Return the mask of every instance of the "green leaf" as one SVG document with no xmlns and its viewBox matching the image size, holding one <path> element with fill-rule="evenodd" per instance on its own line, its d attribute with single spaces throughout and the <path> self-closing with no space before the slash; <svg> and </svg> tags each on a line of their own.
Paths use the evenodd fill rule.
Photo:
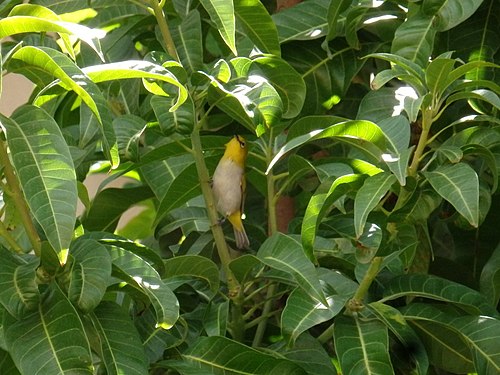
<svg viewBox="0 0 500 375">
<path fill-rule="evenodd" d="M 298 286 L 302 288 L 311 297 L 326 306 L 329 305 L 324 295 L 314 266 L 304 253 L 300 243 L 290 237 L 280 233 L 277 233 L 266 240 L 259 249 L 257 256 L 263 263 L 272 268 L 286 273 L 293 277 Z"/>
<path fill-rule="evenodd" d="M 369 213 L 379 204 L 381 199 L 385 196 L 391 187 L 397 180 L 394 175 L 386 172 L 383 172 L 367 178 L 364 182 L 363 186 L 357 192 L 354 203 L 354 221 L 356 236 L 358 238 L 360 237 L 364 230 L 365 223 Z"/>
<path fill-rule="evenodd" d="M 14 375 L 21 375 L 21 374 L 16 367 L 9 353 L 1 349 L 0 350 L 0 371 L 5 374 Z"/>
<path fill-rule="evenodd" d="M 395 66 L 401 68 L 408 73 L 409 77 L 412 78 L 412 83 L 416 84 L 414 88 L 422 95 L 426 94 L 425 85 L 425 73 L 424 69 L 410 58 L 393 53 L 373 53 L 366 56 L 367 57 L 372 57 L 381 59 L 389 62 Z"/>
<path fill-rule="evenodd" d="M 472 226 L 477 227 L 479 220 L 479 183 L 477 174 L 468 164 L 462 163 L 458 163 L 453 165 L 444 165 L 439 167 L 433 171 L 429 172 L 423 172 L 424 175 L 435 190 L 446 200 L 451 203 L 456 210 L 465 218 L 467 219 Z"/>
<path fill-rule="evenodd" d="M 378 124 L 384 120 L 388 121 L 396 113 L 395 108 L 400 105 L 395 88 L 382 87 L 376 91 L 369 91 L 361 100 L 356 117 L 357 119 L 368 120 Z"/>
<path fill-rule="evenodd" d="M 328 22 L 328 29 L 327 40 L 333 40 L 337 35 L 337 25 L 340 18 L 340 14 L 346 10 L 352 3 L 350 0 L 342 0 L 336 1 L 331 2 L 329 7 L 327 16 Z"/>
<path fill-rule="evenodd" d="M 164 275 L 164 265 L 163 260 L 155 250 L 151 249 L 136 241 L 105 232 L 88 232 L 79 238 L 83 239 L 83 238 L 95 240 L 105 245 L 115 246 L 131 253 L 147 261 L 160 275 Z"/>
<path fill-rule="evenodd" d="M 307 330 L 331 319 L 339 313 L 343 309 L 348 298 L 344 296 L 333 295 L 327 296 L 328 305 L 324 305 L 311 297 L 307 292 L 300 288 L 296 288 L 289 296 L 287 300 L 286 305 L 281 315 L 281 325 L 282 333 L 288 337 L 288 345 L 292 346 L 299 336 Z"/>
<path fill-rule="evenodd" d="M 93 112 L 100 123 L 102 132 L 106 155 L 115 168 L 119 163 L 118 152 L 109 109 L 106 100 L 99 88 L 76 64 L 72 62 L 70 58 L 59 52 L 50 48 L 44 47 L 25 46 L 17 51 L 12 56 L 12 60 L 19 60 L 24 63 L 42 70 L 52 75 L 60 80 L 60 84 L 67 90 L 73 90 Z M 42 105 L 47 99 L 40 95 L 33 103 L 37 105 Z"/>
<path fill-rule="evenodd" d="M 441 96 L 448 87 L 447 82 L 449 82 L 449 77 L 453 69 L 454 65 L 456 61 L 452 59 L 439 58 L 432 61 L 428 66 L 426 70 L 426 80 L 427 86 L 432 94 L 435 98 L 440 98 Z"/>
<path fill-rule="evenodd" d="M 187 89 L 181 84 L 177 78 L 168 68 L 146 61 L 129 60 L 127 61 L 97 65 L 84 68 L 82 70 L 93 82 L 98 83 L 121 79 L 128 79 L 137 78 L 158 80 L 172 85 L 177 88 L 177 98 L 169 110 L 173 112 L 179 108 L 186 100 L 188 96 Z M 158 95 L 169 96 L 163 89 L 159 88 L 159 92 L 152 92 Z"/>
<path fill-rule="evenodd" d="M 200 186 L 195 163 L 189 165 L 179 173 L 172 182 L 160 203 L 157 213 L 156 223 L 158 222 L 173 209 L 181 206 L 191 199 L 201 194 Z M 210 167 L 214 166 L 218 158 L 210 157 L 206 157 L 206 162 Z M 210 168 L 208 169 L 212 170 L 214 169 Z"/>
<path fill-rule="evenodd" d="M 434 320 L 414 319 L 410 316 L 407 320 L 418 334 L 426 349 L 427 354 L 432 365 L 448 372 L 455 373 L 474 373 L 475 371 L 471 354 L 467 344 L 464 340 L 462 335 L 447 324 L 442 324 Z M 418 304 L 413 304 L 416 308 L 423 307 L 424 309 L 431 308 L 431 306 Z M 451 320 L 452 316 L 447 317 Z M 403 316 L 405 311 L 403 309 Z"/>
<path fill-rule="evenodd" d="M 90 46 L 99 56 L 103 61 L 104 59 L 98 40 L 106 34 L 101 30 L 89 28 L 79 24 L 37 17 L 30 15 L 15 15 L 0 19 L 0 39 L 13 35 L 34 32 L 32 33 L 49 32 L 56 32 L 60 34 L 74 35 Z M 27 5 L 25 3 L 23 7 Z"/>
<path fill-rule="evenodd" d="M 113 120 L 113 126 L 116 136 L 118 148 L 121 155 L 127 160 L 137 161 L 139 158 L 139 146 L 140 138 L 143 134 L 147 125 L 145 120 L 137 116 L 128 114 L 117 117 Z"/>
<path fill-rule="evenodd" d="M 452 1 L 449 0 L 445 1 L 424 1 L 422 10 L 427 14 L 432 14 L 435 18 L 432 25 L 440 32 L 448 30 L 456 26 L 474 14 L 483 1 L 481 0 L 470 0 Z"/>
<path fill-rule="evenodd" d="M 226 302 L 218 303 L 216 302 L 210 303 L 205 314 L 203 322 L 203 326 L 208 336 L 222 336 L 226 335 L 229 318 L 229 301 L 224 301 Z"/>
<path fill-rule="evenodd" d="M 209 15 L 211 20 L 212 20 L 225 43 L 230 49 L 232 53 L 236 56 L 238 55 L 235 43 L 235 15 L 233 1 L 219 0 L 199 0 Z"/>
<path fill-rule="evenodd" d="M 330 3 L 330 0 L 311 0 L 306 3 L 300 3 L 292 7 L 286 8 L 272 16 L 277 28 L 280 42 L 282 43 L 294 40 L 309 40 L 319 38 L 326 34 L 328 26 L 327 16 Z"/>
<path fill-rule="evenodd" d="M 359 120 L 354 120 L 339 122 L 338 118 L 331 116 L 311 116 L 304 117 L 295 122 L 293 128 L 299 129 L 309 123 L 314 123 L 319 125 L 317 129 L 305 134 L 289 140 L 276 154 L 270 163 L 266 172 L 270 171 L 277 162 L 288 152 L 309 142 L 325 138 L 334 138 L 360 148 L 375 158 L 380 160 L 382 152 L 385 148 L 386 141 L 385 136 L 381 129 L 375 124 L 369 121 Z"/>
<path fill-rule="evenodd" d="M 18 368 L 24 374 L 93 374 L 93 369 L 90 349 L 81 318 L 66 297 L 56 285 L 52 284 L 48 294 L 35 312 L 18 321 L 6 315 L 4 322 L 5 331 L 4 332 L 7 348 Z"/>
<path fill-rule="evenodd" d="M 209 293 L 207 297 L 209 300 L 214 297 L 219 290 L 219 284 L 220 280 L 219 275 L 219 269 L 213 261 L 204 257 L 195 255 L 184 255 L 172 258 L 165 261 L 165 266 L 166 270 L 164 279 L 168 284 L 175 283 L 183 283 L 189 280 L 201 280 L 209 286 Z M 202 288 L 197 288 L 197 292 L 202 292 Z"/>
<path fill-rule="evenodd" d="M 76 177 L 72 160 L 69 149 L 56 122 L 42 109 L 32 106 L 25 106 L 20 108 L 12 115 L 12 119 L 0 117 L 3 126 L 6 132 L 7 141 L 12 157 L 12 161 L 31 212 L 42 228 L 50 244 L 60 255 L 60 262 L 65 263 L 65 255 L 61 252 L 68 248 L 72 237 L 76 218 L 77 192 Z"/>
<path fill-rule="evenodd" d="M 418 13 L 411 16 L 397 28 L 392 44 L 391 53 L 402 57 L 414 62 L 423 67 L 427 66 L 430 57 L 433 49 L 435 36 L 437 31 L 433 26 L 434 17 Z"/>
<path fill-rule="evenodd" d="M 485 295 L 489 302 L 494 306 L 498 304 L 500 297 L 500 243 L 493 252 L 493 253 L 484 266 L 481 272 L 480 279 L 480 290 L 483 295 Z"/>
<path fill-rule="evenodd" d="M 387 327 L 377 320 L 373 320 L 363 321 L 356 317 L 352 318 L 340 316 L 335 320 L 334 335 L 335 348 L 343 373 L 353 375 L 361 374 L 380 375 L 389 375 L 394 373 L 389 355 L 389 343 Z"/>
<path fill-rule="evenodd" d="M 112 375 L 128 374 L 133 375 L 148 375 L 148 365 L 142 343 L 127 311 L 120 306 L 110 301 L 103 301 L 90 315 L 91 320 L 100 340 L 100 353 L 103 363 L 106 368 L 107 374 Z"/>
<path fill-rule="evenodd" d="M 40 300 L 40 294 L 35 276 L 35 271 L 39 263 L 36 258 L 20 257 L 7 250 L 2 246 L 0 246 L 0 254 L 2 261 L 2 266 L 0 269 L 0 302 L 8 313 L 18 319 L 37 308 Z"/>
<path fill-rule="evenodd" d="M 428 373 L 429 361 L 425 348 L 417 335 L 405 320 L 405 318 L 400 311 L 391 306 L 377 302 L 371 302 L 369 307 L 397 338 L 398 340 L 403 346 L 411 361 L 408 365 L 409 368 L 415 368 L 415 373 L 421 375 L 425 375 Z"/>
<path fill-rule="evenodd" d="M 273 349 L 300 366 L 310 375 L 336 375 L 337 372 L 328 353 L 317 339 L 308 334 L 302 334 L 295 343 L 293 347 L 287 346 L 284 340 L 272 346 Z"/>
<path fill-rule="evenodd" d="M 295 118 L 300 112 L 303 106 L 306 94 L 306 87 L 302 76 L 284 60 L 276 57 L 266 56 L 254 59 L 250 68 L 249 75 L 253 74 L 260 73 L 272 84 L 280 95 L 283 106 L 283 118 Z"/>
<path fill-rule="evenodd" d="M 172 133 L 185 134 L 190 134 L 191 131 L 195 122 L 194 115 L 195 117 L 195 111 L 193 103 L 190 97 L 175 111 L 170 111 L 169 108 L 171 108 L 173 104 L 172 99 L 160 96 L 152 96 L 150 103 L 160 124 L 160 128 L 165 135 L 171 135 Z"/>
<path fill-rule="evenodd" d="M 262 120 L 260 112 L 252 102 L 248 95 L 252 89 L 250 86 L 241 84 L 231 87 L 225 88 L 221 83 L 210 77 L 211 81 L 208 91 L 208 100 L 211 105 L 215 105 L 221 110 L 235 120 L 253 132 L 259 122 Z"/>
<path fill-rule="evenodd" d="M 135 326 L 142 340 L 143 346 L 150 363 L 156 362 L 163 358 L 163 354 L 166 349 L 177 347 L 184 342 L 187 336 L 188 325 L 182 318 L 169 330 L 165 330 L 156 325 L 156 318 L 154 310 L 148 307 L 147 309 L 134 319 Z"/>
<path fill-rule="evenodd" d="M 468 99 L 470 104 L 472 99 L 483 101 L 493 106 L 496 110 L 500 110 L 500 99 L 498 95 L 494 92 L 490 90 L 482 89 L 470 91 L 464 92 L 458 92 L 449 96 L 446 101 L 446 106 L 447 106 L 456 101 L 461 100 Z"/>
<path fill-rule="evenodd" d="M 170 329 L 175 323 L 179 316 L 179 304 L 175 295 L 165 282 L 161 280 L 160 276 L 156 270 L 144 259 L 136 254 L 116 246 L 106 245 L 107 248 L 112 258 L 113 266 L 113 275 L 124 281 L 129 285 L 140 292 L 148 299 L 155 310 L 157 326 L 166 329 Z"/>
<path fill-rule="evenodd" d="M 240 343 L 224 337 L 215 336 L 213 337 L 202 337 L 198 339 L 194 345 L 182 354 L 182 358 L 194 368 L 214 374 L 225 374 L 229 373 L 250 374 L 281 374 L 300 375 L 305 374 L 305 371 L 287 359 L 279 358 L 269 354 L 264 353 Z"/>
<path fill-rule="evenodd" d="M 280 56 L 281 53 L 276 26 L 263 4 L 258 0 L 239 0 L 234 2 L 234 8 L 237 22 L 242 25 L 247 35 L 261 52 Z"/>
<path fill-rule="evenodd" d="M 45 7 L 33 4 L 20 4 L 12 9 L 8 17 L 17 16 L 29 16 L 41 19 L 52 21 L 62 21 L 60 17 L 55 13 L 51 10 Z M 75 52 L 72 45 L 68 35 L 65 33 L 59 33 L 62 41 L 67 52 L 74 61 L 75 59 Z"/>
<path fill-rule="evenodd" d="M 436 276 L 413 274 L 411 275 L 405 275 L 397 277 L 392 280 L 385 286 L 384 297 L 380 302 L 397 298 L 403 296 L 418 296 L 454 304 L 463 309 L 474 314 L 483 314 L 493 316 L 498 315 L 493 306 L 489 304 L 485 297 L 478 292 L 468 287 Z"/>
<path fill-rule="evenodd" d="M 331 180 L 327 180 L 321 185 L 310 199 L 303 218 L 301 231 L 302 243 L 305 252 L 310 259 L 314 259 L 313 247 L 316 237 L 316 233 L 321 221 L 329 211 L 333 203 L 341 197 L 350 192 L 359 188 L 365 177 L 363 174 L 349 174 L 337 178 L 332 184 Z"/>
<path fill-rule="evenodd" d="M 80 308 L 85 313 L 92 311 L 101 301 L 111 280 L 111 259 L 105 247 L 97 241 L 80 237 L 70 246 L 70 254 L 74 257 L 75 263 L 72 268 L 71 277 L 68 287 L 68 298 Z"/>
<path fill-rule="evenodd" d="M 452 314 L 443 312 L 434 306 L 415 303 L 410 305 L 403 310 L 403 314 L 407 320 L 418 321 L 427 321 L 439 323 L 461 335 L 471 351 L 475 367 L 475 371 L 479 374 L 491 375 L 498 374 L 500 370 L 500 352 L 497 344 L 500 336 L 500 321 L 491 317 L 485 316 L 455 316 Z"/>
<path fill-rule="evenodd" d="M 242 284 L 248 280 L 252 279 L 256 270 L 257 266 L 262 266 L 262 264 L 256 256 L 248 254 L 244 254 L 231 261 L 229 266 L 235 277 Z"/>
<path fill-rule="evenodd" d="M 170 28 L 179 58 L 179 59 L 186 71 L 192 73 L 202 68 L 203 64 L 203 53 L 202 34 L 200 14 L 197 10 L 192 10 L 182 21 L 179 25 Z"/>
</svg>

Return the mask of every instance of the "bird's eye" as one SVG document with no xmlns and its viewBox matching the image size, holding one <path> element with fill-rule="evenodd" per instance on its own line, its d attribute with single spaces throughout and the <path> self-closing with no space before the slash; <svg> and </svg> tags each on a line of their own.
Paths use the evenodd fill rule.
<svg viewBox="0 0 500 375">
<path fill-rule="evenodd" d="M 245 148 L 245 142 L 243 140 L 242 141 L 238 135 L 235 135 L 235 137 L 239 143 L 241 148 Z"/>
</svg>

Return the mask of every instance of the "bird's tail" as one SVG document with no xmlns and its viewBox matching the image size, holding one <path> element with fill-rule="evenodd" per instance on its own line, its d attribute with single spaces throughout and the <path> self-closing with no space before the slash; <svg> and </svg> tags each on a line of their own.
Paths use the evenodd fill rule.
<svg viewBox="0 0 500 375">
<path fill-rule="evenodd" d="M 250 243 L 247 235 L 244 228 L 241 218 L 241 212 L 237 212 L 227 217 L 232 225 L 234 230 L 234 234 L 237 248 L 239 249 L 248 248 Z"/>
</svg>

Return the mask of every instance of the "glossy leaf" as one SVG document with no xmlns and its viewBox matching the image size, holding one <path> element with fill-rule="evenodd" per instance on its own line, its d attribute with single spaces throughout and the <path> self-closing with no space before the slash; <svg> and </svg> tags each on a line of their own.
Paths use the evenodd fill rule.
<svg viewBox="0 0 500 375">
<path fill-rule="evenodd" d="M 70 246 L 70 253 L 74 259 L 75 263 L 72 268 L 71 273 L 71 278 L 68 287 L 68 298 L 85 313 L 92 311 L 101 301 L 111 280 L 111 259 L 105 247 L 95 240 L 85 239 L 79 239 Z"/>
<path fill-rule="evenodd" d="M 285 60 L 274 57 L 266 56 L 253 59 L 249 74 L 255 74 L 259 73 L 263 74 L 274 87 L 280 95 L 283 106 L 283 117 L 288 119 L 296 117 L 302 109 L 304 103 L 306 92 L 306 87 L 302 76 L 295 71 Z"/>
<path fill-rule="evenodd" d="M 219 269 L 211 260 L 201 256 L 191 255 L 185 255 L 172 258 L 165 261 L 165 267 L 166 271 L 163 279 L 169 283 L 182 282 L 192 279 L 197 280 L 201 280 L 208 285 L 210 294 L 206 298 L 211 299 L 219 291 Z M 202 288 L 197 288 L 200 293 Z"/>
<path fill-rule="evenodd" d="M 160 204 L 157 215 L 157 222 L 172 210 L 184 204 L 189 200 L 201 194 L 198 176 L 196 170 L 196 165 L 193 163 L 188 166 L 178 174 L 171 184 Z M 211 166 L 215 165 L 217 158 L 206 158 L 206 163 Z"/>
<path fill-rule="evenodd" d="M 480 0 L 463 0 L 461 1 L 427 1 L 423 3 L 423 11 L 435 15 L 436 20 L 435 20 L 433 25 L 440 31 L 446 31 L 456 26 L 471 16 L 483 2 Z"/>
<path fill-rule="evenodd" d="M 40 304 L 37 310 L 23 319 L 17 321 L 7 317 L 5 335 L 5 340 L 8 349 L 17 367 L 24 374 L 62 374 L 70 372 L 77 374 L 93 374 L 93 369 L 89 344 L 87 340 L 81 318 L 66 297 L 56 285 L 52 285 L 48 296 Z M 52 319 L 55 315 L 59 319 Z"/>
<path fill-rule="evenodd" d="M 381 375 L 389 375 L 394 373 L 389 355 L 389 342 L 387 329 L 379 320 L 373 320 L 363 321 L 356 317 L 352 318 L 348 317 L 338 317 L 335 322 L 334 331 L 334 336 L 335 348 L 343 373 L 354 375 L 360 374 Z"/>
<path fill-rule="evenodd" d="M 405 275 L 394 278 L 385 288 L 383 301 L 390 300 L 403 296 L 417 296 L 447 302 L 458 306 L 466 311 L 477 314 L 493 315 L 497 315 L 493 306 L 489 304 L 485 297 L 478 292 L 466 286 L 436 276 L 412 274 L 414 275 Z"/>
<path fill-rule="evenodd" d="M 436 322 L 443 325 L 459 334 L 467 343 L 470 348 L 476 371 L 481 374 L 492 375 L 500 372 L 500 352 L 497 343 L 500 336 L 500 320 L 486 316 L 454 316 L 441 311 L 433 306 L 420 304 L 413 304 L 402 311 L 406 319 L 418 321 L 420 320 Z"/>
<path fill-rule="evenodd" d="M 203 325 L 206 332 L 208 336 L 223 336 L 226 334 L 229 317 L 229 300 L 221 303 L 213 303 L 209 304 L 204 318 Z"/>
<path fill-rule="evenodd" d="M 93 112 L 100 124 L 107 156 L 113 166 L 117 166 L 119 162 L 118 152 L 114 133 L 111 124 L 111 118 L 106 101 L 102 93 L 96 84 L 89 79 L 76 64 L 75 64 L 66 56 L 60 52 L 46 47 L 41 47 L 25 46 L 12 55 L 12 60 L 17 60 L 46 72 L 59 79 L 64 88 L 73 90 L 85 103 Z M 42 105 L 47 99 L 42 96 L 35 100 L 35 104 Z"/>
<path fill-rule="evenodd" d="M 177 78 L 171 71 L 164 67 L 156 64 L 145 61 L 128 60 L 128 61 L 98 65 L 87 67 L 81 70 L 94 82 L 97 83 L 120 79 L 126 79 L 137 78 L 158 80 L 173 85 L 177 90 L 177 98 L 169 110 L 174 111 L 185 102 L 188 96 L 187 89 L 181 84 Z M 166 95 L 162 89 L 158 94 Z"/>
<path fill-rule="evenodd" d="M 94 29 L 78 24 L 28 15 L 15 15 L 0 19 L 0 39 L 13 35 L 32 32 L 55 32 L 70 35 L 74 35 L 86 43 L 104 60 L 98 40 L 105 35 L 102 30 Z"/>
<path fill-rule="evenodd" d="M 400 56 L 418 64 L 423 67 L 426 66 L 431 55 L 435 37 L 437 31 L 433 26 L 434 17 L 421 14 L 413 15 L 413 17 L 409 17 L 396 31 L 392 45 L 391 52 L 392 54 Z"/>
<path fill-rule="evenodd" d="M 179 25 L 171 28 L 172 36 L 175 42 L 176 48 L 180 61 L 187 72 L 194 72 L 202 68 L 203 62 L 203 57 L 202 34 L 200 15 L 197 10 L 192 10 L 181 22 Z"/>
<path fill-rule="evenodd" d="M 299 242 L 283 234 L 277 233 L 264 242 L 258 251 L 257 256 L 263 263 L 272 268 L 289 274 L 295 281 L 299 287 L 303 288 L 306 293 L 319 302 L 326 306 L 328 305 L 319 282 L 318 277 L 313 265 L 304 253 Z"/>
<path fill-rule="evenodd" d="M 214 374 L 221 374 L 229 372 L 258 373 L 268 374 L 273 373 L 286 373 L 292 375 L 300 375 L 305 374 L 304 370 L 292 362 L 288 360 L 269 355 L 227 338 L 218 336 L 212 337 L 201 337 L 192 347 L 182 354 L 183 359 L 189 363 L 194 368 Z"/>
<path fill-rule="evenodd" d="M 479 184 L 476 172 L 468 165 L 464 163 L 459 163 L 452 165 L 443 165 L 430 172 L 423 172 L 424 175 L 435 190 L 445 199 L 450 202 L 453 206 L 463 217 L 467 219 L 472 226 L 477 227 L 479 219 Z"/>
<path fill-rule="evenodd" d="M 327 16 L 329 7 L 329 0 L 314 0 L 307 3 L 301 3 L 289 8 L 285 9 L 280 12 L 273 15 L 273 19 L 278 31 L 280 43 L 282 43 L 293 40 L 309 40 L 321 37 L 326 34 L 328 26 Z"/>
<path fill-rule="evenodd" d="M 381 199 L 385 196 L 391 187 L 397 180 L 395 176 L 386 172 L 383 172 L 367 178 L 364 182 L 363 186 L 357 192 L 354 204 L 354 221 L 356 236 L 358 239 L 363 232 L 368 214 L 379 204 Z"/>
<path fill-rule="evenodd" d="M 308 142 L 325 138 L 335 137 L 337 139 L 348 143 L 357 146 L 356 140 L 361 141 L 359 147 L 374 157 L 381 158 L 381 150 L 385 149 L 385 136 L 381 129 L 375 124 L 369 121 L 359 120 L 355 120 L 340 122 L 335 118 L 327 116 L 312 116 L 302 118 L 295 123 L 294 127 L 300 128 L 303 122 L 308 123 L 318 121 L 326 123 L 330 122 L 330 125 L 322 129 L 318 129 L 292 139 L 279 150 L 270 163 L 268 167 L 268 171 L 288 152 L 301 146 Z"/>
<path fill-rule="evenodd" d="M 341 13 L 347 9 L 351 3 L 350 1 L 346 0 L 331 2 L 328 11 L 328 30 L 327 39 L 330 40 L 334 39 L 337 35 L 337 26 Z"/>
<path fill-rule="evenodd" d="M 32 106 L 20 107 L 13 115 L 11 119 L 1 118 L 2 125 L 6 130 L 7 141 L 12 155 L 12 161 L 31 212 L 40 225 L 52 247 L 58 252 L 68 248 L 72 237 L 76 214 L 77 196 L 76 178 L 72 159 L 67 145 L 56 122 L 42 109 Z M 60 252 L 60 262 L 65 263 L 65 255 Z"/>
<path fill-rule="evenodd" d="M 328 212 L 335 201 L 347 193 L 359 188 L 364 180 L 365 176 L 360 174 L 349 174 L 337 178 L 333 183 L 329 180 L 325 181 L 318 189 L 309 201 L 302 223 L 302 227 L 301 231 L 302 237 L 302 242 L 305 252 L 310 259 L 314 259 L 313 248 L 316 236 L 316 232 L 322 220 Z"/>
<path fill-rule="evenodd" d="M 113 275 L 119 278 L 144 295 L 149 300 L 155 311 L 156 315 L 156 325 L 164 329 L 170 329 L 175 323 L 179 316 L 179 304 L 175 295 L 161 278 L 157 271 L 145 260 L 139 256 L 133 253 L 117 247 L 108 245 L 107 248 L 111 256 L 113 263 Z"/>
<path fill-rule="evenodd" d="M 176 110 L 172 112 L 168 109 L 174 104 L 171 98 L 159 96 L 153 96 L 150 102 L 164 134 L 169 135 L 173 133 L 184 134 L 189 134 L 195 122 L 194 118 L 195 114 L 193 103 L 190 97 Z"/>
<path fill-rule="evenodd" d="M 258 0 L 240 0 L 234 2 L 234 8 L 237 22 L 243 27 L 247 35 L 261 52 L 280 56 L 281 53 L 276 26 L 270 16 L 263 4 Z"/>
<path fill-rule="evenodd" d="M 211 20 L 212 20 L 225 43 L 230 49 L 232 53 L 236 56 L 238 55 L 235 42 L 235 15 L 233 1 L 217 0 L 199 0 L 209 15 Z"/>
<path fill-rule="evenodd" d="M 281 316 L 281 325 L 282 331 L 288 338 L 288 344 L 291 346 L 303 332 L 313 327 L 331 319 L 339 313 L 343 309 L 348 298 L 344 296 L 332 295 L 327 296 L 328 305 L 324 305 L 316 300 L 312 299 L 303 289 L 297 287 L 289 296 L 285 307 Z"/>
<path fill-rule="evenodd" d="M 98 306 L 92 313 L 90 317 L 100 339 L 100 354 L 106 368 L 107 374 L 119 375 L 124 373 L 132 375 L 144 375 L 148 374 L 148 368 L 146 360 L 146 356 L 139 336 L 127 312 L 120 306 L 112 302 L 105 301 Z"/>
</svg>

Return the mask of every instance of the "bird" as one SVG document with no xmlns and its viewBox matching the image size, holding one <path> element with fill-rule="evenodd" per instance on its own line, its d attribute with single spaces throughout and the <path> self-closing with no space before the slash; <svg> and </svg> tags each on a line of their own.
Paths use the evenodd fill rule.
<svg viewBox="0 0 500 375">
<path fill-rule="evenodd" d="M 216 168 L 212 180 L 212 190 L 214 195 L 217 211 L 230 221 L 233 227 L 236 245 L 238 249 L 248 248 L 250 243 L 244 228 L 241 216 L 243 211 L 246 185 L 245 174 L 245 163 L 248 152 L 248 146 L 244 138 L 236 134 L 225 146 L 225 151 Z"/>
</svg>

